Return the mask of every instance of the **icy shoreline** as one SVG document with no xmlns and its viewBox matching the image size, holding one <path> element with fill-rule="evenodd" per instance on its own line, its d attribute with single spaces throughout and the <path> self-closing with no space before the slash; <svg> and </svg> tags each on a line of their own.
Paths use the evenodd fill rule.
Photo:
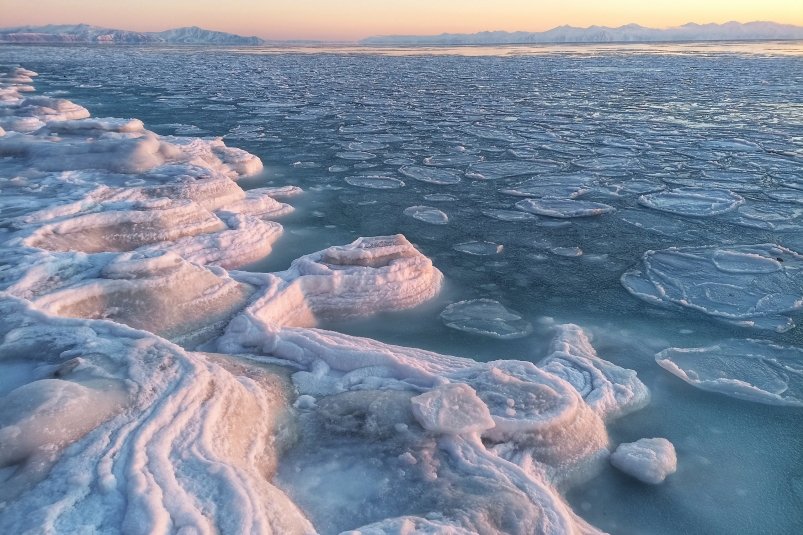
<svg viewBox="0 0 803 535">
<path fill-rule="evenodd" d="M 211 532 L 306 533 L 344 528 L 361 533 L 396 533 L 413 530 L 435 533 L 597 533 L 568 507 L 560 492 L 589 478 L 610 453 L 605 422 L 644 406 L 648 391 L 635 374 L 599 358 L 582 329 L 573 325 L 556 326 L 550 355 L 538 364 L 518 361 L 477 362 L 316 329 L 317 321 L 415 307 L 439 293 L 442 274 L 401 235 L 365 239 L 298 258 L 286 272 L 263 274 L 239 272 L 235 269 L 267 254 L 283 229 L 275 219 L 293 209 L 282 201 L 300 190 L 242 190 L 235 180 L 261 170 L 259 158 L 219 141 L 155 135 L 136 120 L 91 118 L 86 108 L 62 99 L 30 95 L 34 73 L 17 67 L 0 77 L 0 155 L 10 180 L 2 198 L 0 364 L 0 473 L 3 479 L 0 525 L 3 531 Z M 328 515 L 326 505 L 303 493 L 305 478 L 281 477 L 281 489 L 271 482 L 284 450 L 309 454 L 314 469 L 313 441 L 341 450 L 366 448 L 377 476 L 401 483 L 354 518 Z M 293 366 L 291 382 L 257 364 L 260 358 Z M 331 477 L 318 483 L 315 493 L 341 484 Z M 217 355 L 187 350 L 200 347 Z"/>
</svg>

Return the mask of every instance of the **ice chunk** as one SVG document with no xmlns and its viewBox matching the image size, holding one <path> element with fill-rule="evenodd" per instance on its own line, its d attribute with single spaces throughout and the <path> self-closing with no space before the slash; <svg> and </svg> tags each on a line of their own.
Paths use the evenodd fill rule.
<svg viewBox="0 0 803 535">
<path fill-rule="evenodd" d="M 127 253 L 120 255 L 104 266 L 99 274 L 64 288 L 54 290 L 36 297 L 34 304 L 52 314 L 68 317 L 109 319 L 170 338 L 188 342 L 209 337 L 240 308 L 244 306 L 253 289 L 248 286 L 185 261 L 175 254 L 157 252 L 153 253 Z"/>
<path fill-rule="evenodd" d="M 403 213 L 406 215 L 423 222 L 438 225 L 444 225 L 448 223 L 448 216 L 442 211 L 432 207 L 424 206 L 412 206 L 405 209 Z"/>
<path fill-rule="evenodd" d="M 728 190 L 709 188 L 679 188 L 640 196 L 639 203 L 650 208 L 672 213 L 688 216 L 702 217 L 722 214 L 734 210 L 746 201 L 738 194 Z"/>
<path fill-rule="evenodd" d="M 410 178 L 424 182 L 441 185 L 449 185 L 459 183 L 461 180 L 460 174 L 456 171 L 450 169 L 444 168 L 413 166 L 404 166 L 399 169 L 399 172 Z"/>
<path fill-rule="evenodd" d="M 449 304 L 440 315 L 446 326 L 455 329 L 485 336 L 503 339 L 521 338 L 530 334 L 532 330 L 532 326 L 518 312 L 508 309 L 498 302 L 490 299 L 476 299 Z"/>
<path fill-rule="evenodd" d="M 613 207 L 605 204 L 588 201 L 581 201 L 569 199 L 549 198 L 541 199 L 527 199 L 517 202 L 515 206 L 521 210 L 539 215 L 561 218 L 570 218 L 596 216 L 615 211 Z"/>
<path fill-rule="evenodd" d="M 663 438 L 644 438 L 632 443 L 621 443 L 611 455 L 611 464 L 623 472 L 645 483 L 652 484 L 658 484 L 663 482 L 667 476 L 675 472 L 677 468 L 677 460 L 675 450 L 671 442 Z"/>
<path fill-rule="evenodd" d="M 784 331 L 795 325 L 787 314 L 803 308 L 803 257 L 787 248 L 772 244 L 761 244 L 727 247 L 701 247 L 673 248 L 661 251 L 649 251 L 644 255 L 642 267 L 628 271 L 621 278 L 622 283 L 633 295 L 657 304 L 672 304 L 694 309 L 739 325 Z"/>
<path fill-rule="evenodd" d="M 724 341 L 712 346 L 699 348 L 670 348 L 656 354 L 656 361 L 662 367 L 695 387 L 745 400 L 769 404 L 803 407 L 803 348 L 781 346 L 769 341 L 745 339 L 741 340 L 734 339 Z"/>
<path fill-rule="evenodd" d="M 443 385 L 411 399 L 411 403 L 414 416 L 424 429 L 433 433 L 454 435 L 470 433 L 480 433 L 495 426 L 488 408 L 469 385 L 457 383 Z"/>
</svg>

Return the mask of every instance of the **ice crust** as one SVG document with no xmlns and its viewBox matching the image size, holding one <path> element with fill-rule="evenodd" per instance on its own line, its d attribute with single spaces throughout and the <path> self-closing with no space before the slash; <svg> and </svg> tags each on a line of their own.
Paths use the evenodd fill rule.
<svg viewBox="0 0 803 535">
<path fill-rule="evenodd" d="M 297 258 L 285 272 L 253 273 L 232 270 L 268 253 L 283 229 L 273 219 L 292 210 L 280 201 L 300 194 L 296 187 L 243 190 L 235 181 L 262 168 L 258 158 L 215 139 L 158 136 L 133 119 L 90 118 L 86 109 L 65 100 L 27 95 L 32 72 L 17 68 L 0 82 L 1 168 L 16 178 L 4 185 L 0 261 L 0 475 L 0 531 L 5 533 L 122 531 L 132 533 L 310 533 L 336 525 L 356 533 L 598 533 L 570 509 L 561 492 L 593 475 L 609 455 L 606 422 L 645 405 L 648 391 L 633 373 L 598 357 L 585 332 L 576 325 L 555 325 L 551 350 L 541 362 L 506 360 L 480 362 L 314 328 L 319 322 L 416 307 L 437 295 L 444 281 L 441 272 L 402 235 L 360 239 Z M 343 504 L 314 502 L 316 493 L 302 493 L 308 478 L 329 470 L 339 482 L 349 471 L 335 460 L 351 456 L 356 470 L 379 470 L 362 454 L 376 451 L 380 465 L 405 469 L 406 484 L 380 496 L 381 505 L 328 521 L 325 508 Z M 496 304 L 482 307 L 478 321 L 498 336 L 530 332 L 529 322 Z M 401 174 L 432 184 L 455 184 L 461 176 L 448 168 L 403 166 Z M 502 177 L 528 172 L 523 165 L 486 166 L 476 163 L 475 172 Z M 282 473 L 283 456 L 303 455 L 307 473 Z M 321 446 L 338 452 L 332 459 L 321 455 Z M 357 158 L 356 149 L 340 157 Z"/>
</svg>

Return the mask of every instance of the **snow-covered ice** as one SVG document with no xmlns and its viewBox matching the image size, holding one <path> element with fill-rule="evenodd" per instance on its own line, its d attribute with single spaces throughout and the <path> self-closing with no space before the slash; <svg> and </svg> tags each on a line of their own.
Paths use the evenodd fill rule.
<svg viewBox="0 0 803 535">
<path fill-rule="evenodd" d="M 667 476 L 675 472 L 677 468 L 677 461 L 675 449 L 671 442 L 663 438 L 644 438 L 632 443 L 621 443 L 611 455 L 611 464 L 623 472 L 645 483 L 652 484 L 658 484 L 663 482 Z"/>
</svg>

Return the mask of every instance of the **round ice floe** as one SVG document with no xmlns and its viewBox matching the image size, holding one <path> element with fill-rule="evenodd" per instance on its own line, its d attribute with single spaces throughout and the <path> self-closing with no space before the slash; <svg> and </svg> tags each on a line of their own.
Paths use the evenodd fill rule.
<svg viewBox="0 0 803 535">
<path fill-rule="evenodd" d="M 729 190 L 708 188 L 679 188 L 641 196 L 638 203 L 650 208 L 682 215 L 700 217 L 711 216 L 728 212 L 735 209 L 745 202 L 743 197 Z"/>
<path fill-rule="evenodd" d="M 547 198 L 541 199 L 527 199 L 517 202 L 515 205 L 518 209 L 535 214 L 559 218 L 567 218 L 597 216 L 615 211 L 613 207 L 605 204 L 588 201 L 581 201 L 569 199 Z"/>
<path fill-rule="evenodd" d="M 491 179 L 496 179 L 534 173 L 538 171 L 538 167 L 531 162 L 511 160 L 513 161 L 489 161 L 472 164 L 468 171 L 478 178 Z"/>
<path fill-rule="evenodd" d="M 677 468 L 677 460 L 675 450 L 671 442 L 663 438 L 644 438 L 632 443 L 621 443 L 610 457 L 611 464 L 623 472 L 645 483 L 652 484 L 658 484 L 664 481 L 667 476 L 675 472 Z"/>
<path fill-rule="evenodd" d="M 457 251 L 476 256 L 485 256 L 497 254 L 502 252 L 504 246 L 503 245 L 485 241 L 471 241 L 458 244 L 452 247 Z"/>
<path fill-rule="evenodd" d="M 505 307 L 499 302 L 488 299 L 476 299 L 454 303 L 446 307 L 440 316 L 447 327 L 476 334 L 502 339 L 510 339 L 519 338 L 529 335 L 532 330 L 531 324 L 522 318 L 521 314 Z"/>
<path fill-rule="evenodd" d="M 741 325 L 785 331 L 794 325 L 786 314 L 803 308 L 803 257 L 789 249 L 773 244 L 752 245 L 754 246 L 672 248 L 661 251 L 649 251 L 644 255 L 642 267 L 626 272 L 620 280 L 633 295 L 656 304 L 674 304 L 698 310 L 710 315 Z"/>
<path fill-rule="evenodd" d="M 532 221 L 537 219 L 537 217 L 531 213 L 512 210 L 492 209 L 481 210 L 483 214 L 494 219 L 505 221 Z"/>
<path fill-rule="evenodd" d="M 348 184 L 358 187 L 373 189 L 396 189 L 405 186 L 405 183 L 401 180 L 389 177 L 379 176 L 351 176 L 344 179 Z"/>
<path fill-rule="evenodd" d="M 670 348 L 656 354 L 656 361 L 662 367 L 695 387 L 749 401 L 771 404 L 803 407 L 803 349 L 795 347 L 783 347 L 768 341 L 744 339 L 740 340 L 734 339 L 721 342 L 712 346 L 700 348 Z"/>
<path fill-rule="evenodd" d="M 405 209 L 403 214 L 427 223 L 439 225 L 444 225 L 448 223 L 448 216 L 442 211 L 432 207 L 424 206 L 413 206 Z"/>
<path fill-rule="evenodd" d="M 418 166 L 404 166 L 398 170 L 404 175 L 410 178 L 424 182 L 442 185 L 447 185 L 459 183 L 461 178 L 458 172 L 450 169 Z"/>
</svg>

